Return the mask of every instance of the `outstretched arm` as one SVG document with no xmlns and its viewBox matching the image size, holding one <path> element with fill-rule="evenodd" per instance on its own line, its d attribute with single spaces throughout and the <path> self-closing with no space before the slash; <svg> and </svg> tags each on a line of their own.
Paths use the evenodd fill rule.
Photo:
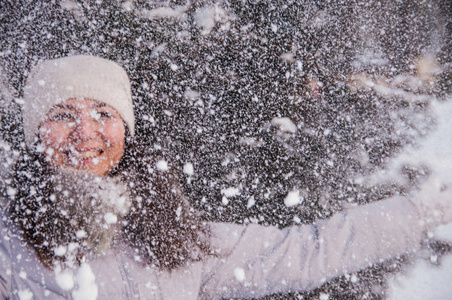
<svg viewBox="0 0 452 300">
<path fill-rule="evenodd" d="M 444 216 L 435 220 L 431 220 L 432 208 L 424 209 L 423 200 L 429 193 L 416 198 L 396 197 L 371 204 L 355 207 L 345 212 L 336 214 L 330 219 L 319 221 L 312 225 L 296 226 L 282 230 L 256 225 L 245 226 L 226 224 L 213 224 L 213 244 L 219 248 L 219 257 L 206 262 L 204 285 L 200 295 L 203 298 L 243 297 L 258 297 L 272 293 L 307 290 L 313 289 L 330 279 L 349 272 L 353 272 L 397 255 L 418 249 L 427 223 L 436 224 L 444 221 Z M 445 201 L 446 195 L 440 195 L 444 198 L 437 202 Z M 441 193 L 435 189 L 436 196 Z M 439 205 L 433 205 L 436 209 Z"/>
</svg>

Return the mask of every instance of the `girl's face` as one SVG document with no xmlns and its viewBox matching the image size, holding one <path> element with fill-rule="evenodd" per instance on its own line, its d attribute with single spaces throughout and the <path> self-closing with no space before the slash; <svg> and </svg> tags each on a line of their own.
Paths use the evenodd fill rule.
<svg viewBox="0 0 452 300">
<path fill-rule="evenodd" d="M 53 107 L 49 112 L 46 119 L 41 125 L 39 129 L 40 138 L 44 146 L 44 153 L 46 158 L 54 168 L 59 168 L 66 167 L 74 169 L 86 171 L 93 174 L 102 176 L 107 174 L 118 164 L 122 157 L 124 152 L 125 132 L 125 125 L 120 115 L 113 107 L 101 102 L 89 99 L 77 99 L 71 98 Z"/>
</svg>

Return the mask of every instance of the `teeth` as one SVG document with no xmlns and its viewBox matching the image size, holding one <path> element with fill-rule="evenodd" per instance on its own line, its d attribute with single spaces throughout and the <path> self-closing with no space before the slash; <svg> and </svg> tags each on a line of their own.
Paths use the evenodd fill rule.
<svg viewBox="0 0 452 300">
<path fill-rule="evenodd" d="M 88 151 L 84 151 L 80 152 L 76 151 L 70 153 L 74 156 L 74 157 L 82 159 L 86 159 L 96 157 L 100 155 L 100 150 L 92 150 Z"/>
</svg>

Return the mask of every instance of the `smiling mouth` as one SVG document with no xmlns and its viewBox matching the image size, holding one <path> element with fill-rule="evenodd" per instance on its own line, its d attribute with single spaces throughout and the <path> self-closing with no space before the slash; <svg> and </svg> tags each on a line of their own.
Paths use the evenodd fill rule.
<svg viewBox="0 0 452 300">
<path fill-rule="evenodd" d="M 101 149 L 89 148 L 85 148 L 79 149 L 81 148 L 68 150 L 66 154 L 70 157 L 79 160 L 87 160 L 96 158 L 103 154 L 105 152 Z"/>
</svg>

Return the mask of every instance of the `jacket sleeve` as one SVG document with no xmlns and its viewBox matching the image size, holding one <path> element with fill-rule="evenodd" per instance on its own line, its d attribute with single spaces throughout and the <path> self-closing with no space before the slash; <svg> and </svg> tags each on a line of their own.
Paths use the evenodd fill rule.
<svg viewBox="0 0 452 300">
<path fill-rule="evenodd" d="M 255 225 L 244 226 L 218 223 L 212 224 L 213 246 L 217 251 L 217 256 L 205 261 L 203 282 L 200 293 L 200 298 L 259 297 L 273 293 L 308 290 L 319 286 L 330 279 L 350 272 L 354 272 L 378 262 L 419 248 L 424 229 L 419 219 L 417 210 L 407 198 L 397 197 L 357 207 L 311 225 L 294 226 L 283 230 Z"/>
<path fill-rule="evenodd" d="M 10 296 L 12 270 L 11 249 L 9 240 L 10 240 L 5 227 L 4 226 L 2 218 L 2 214 L 0 212 L 0 299 L 6 299 Z"/>
</svg>

